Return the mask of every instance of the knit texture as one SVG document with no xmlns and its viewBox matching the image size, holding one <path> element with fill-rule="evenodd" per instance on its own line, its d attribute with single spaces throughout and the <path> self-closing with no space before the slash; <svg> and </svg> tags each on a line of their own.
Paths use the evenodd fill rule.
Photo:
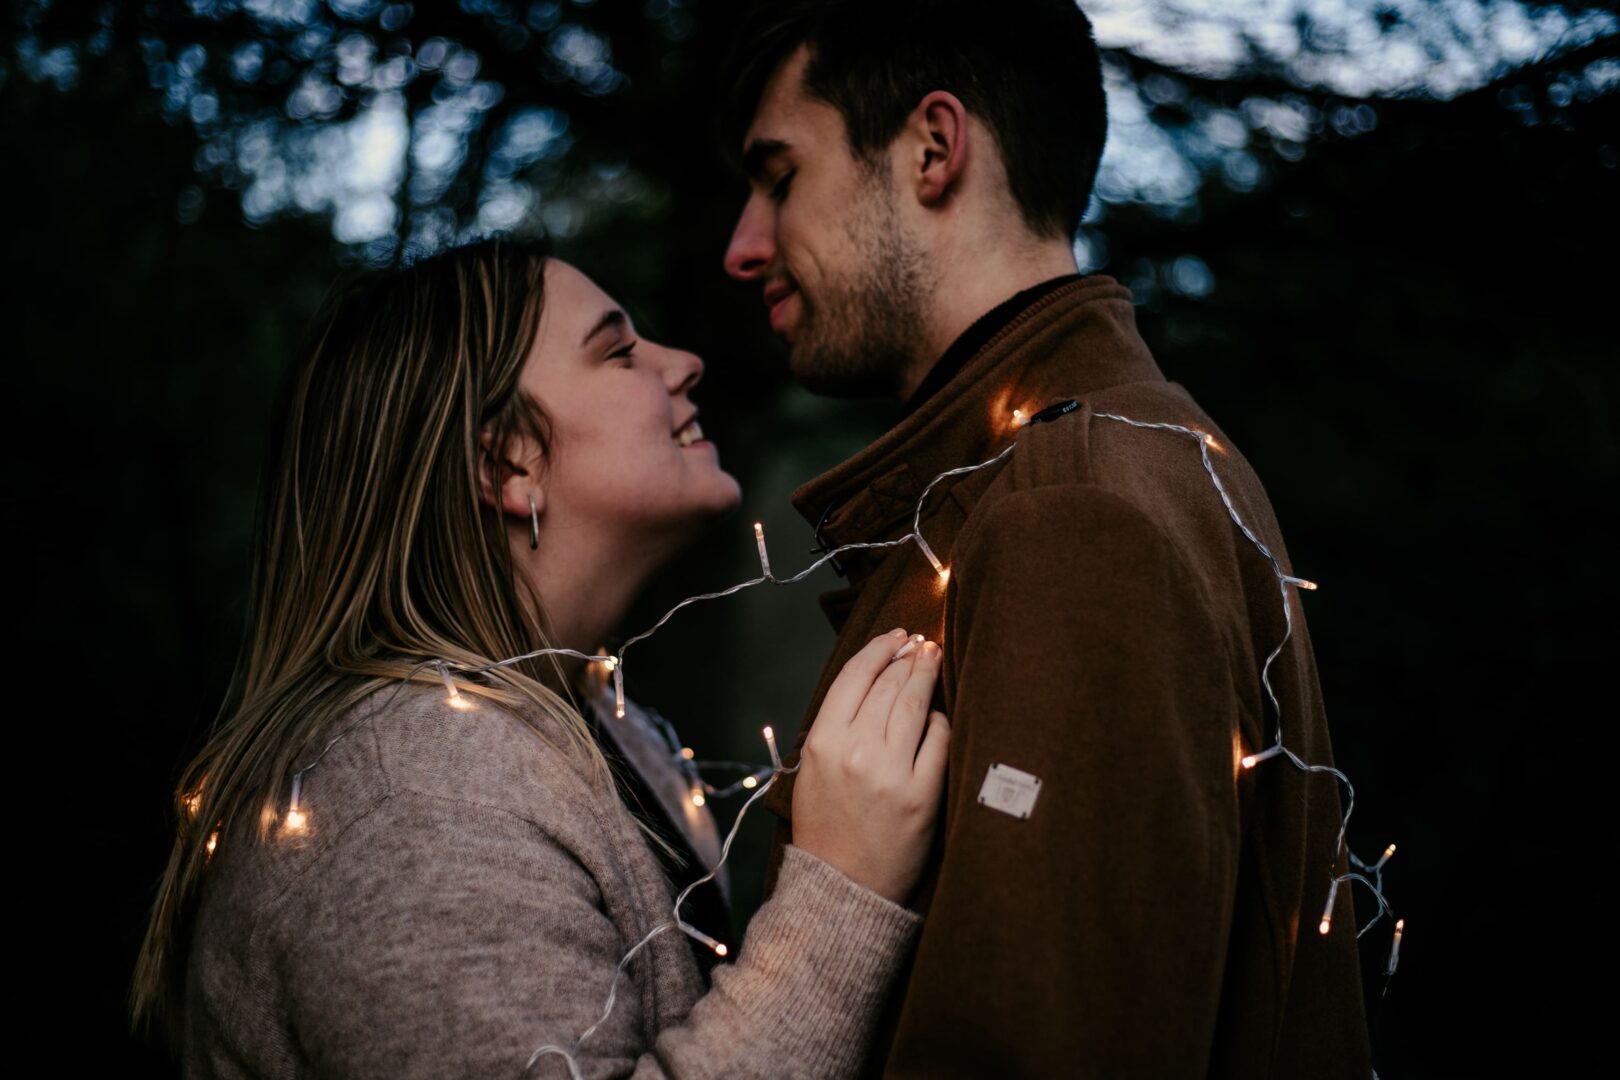
<svg viewBox="0 0 1620 1080">
<path fill-rule="evenodd" d="M 183 1066 L 188 1077 L 516 1078 L 537 1046 L 568 1046 L 600 1016 L 615 968 L 628 949 L 671 915 L 672 891 L 643 835 L 615 797 L 591 790 L 570 760 L 520 717 L 481 697 L 469 712 L 451 709 L 440 688 L 413 684 L 372 694 L 331 727 L 349 731 L 304 778 L 300 803 L 309 825 L 296 835 L 273 830 L 267 845 L 255 843 L 247 822 L 223 836 L 206 876 L 188 958 Z M 684 934 L 666 930 L 640 952 L 620 980 L 615 1009 L 577 1055 L 587 1077 L 830 1077 L 852 1075 L 868 1046 L 873 1018 L 920 925 L 920 917 L 866 889 L 800 848 L 786 852 L 776 894 L 753 918 L 733 962 L 718 966 L 706 994 Z M 546 1056 L 529 1076 L 568 1076 L 561 1057 Z M 638 767 L 658 768 L 659 754 L 635 753 Z M 694 849 L 713 851 L 711 833 L 692 837 Z"/>
</svg>

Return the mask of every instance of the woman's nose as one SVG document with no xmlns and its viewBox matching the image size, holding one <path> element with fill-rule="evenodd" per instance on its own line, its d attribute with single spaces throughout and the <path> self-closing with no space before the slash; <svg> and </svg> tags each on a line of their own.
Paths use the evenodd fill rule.
<svg viewBox="0 0 1620 1080">
<path fill-rule="evenodd" d="M 672 395 L 680 395 L 688 392 L 700 381 L 705 369 L 703 361 L 694 353 L 679 349 L 667 348 L 666 379 Z"/>
</svg>

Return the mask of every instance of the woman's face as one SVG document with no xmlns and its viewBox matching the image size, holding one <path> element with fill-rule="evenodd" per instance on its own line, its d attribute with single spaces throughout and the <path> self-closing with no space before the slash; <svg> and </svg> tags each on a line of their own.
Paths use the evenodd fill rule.
<svg viewBox="0 0 1620 1080">
<path fill-rule="evenodd" d="M 543 405 L 551 420 L 552 446 L 539 483 L 544 492 L 541 527 L 549 532 L 579 529 L 633 541 L 651 532 L 664 539 L 690 539 L 679 526 L 695 526 L 735 508 L 741 499 L 738 481 L 720 468 L 717 448 L 693 426 L 698 409 L 687 397 L 705 369 L 695 354 L 657 344 L 637 334 L 625 312 L 591 280 L 568 263 L 549 259 L 544 274 L 545 299 L 537 335 L 520 376 L 520 385 Z"/>
</svg>

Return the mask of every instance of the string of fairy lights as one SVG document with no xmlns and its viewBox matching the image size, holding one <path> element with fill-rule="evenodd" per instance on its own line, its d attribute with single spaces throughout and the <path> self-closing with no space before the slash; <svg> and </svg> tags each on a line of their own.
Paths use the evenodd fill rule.
<svg viewBox="0 0 1620 1080">
<path fill-rule="evenodd" d="M 1233 523 L 1272 566 L 1283 602 L 1286 629 L 1261 668 L 1261 682 L 1277 716 L 1275 738 L 1268 748 L 1241 756 L 1240 767 L 1248 771 L 1274 759 L 1284 760 L 1303 772 L 1330 774 L 1345 788 L 1346 800 L 1329 873 L 1328 889 L 1318 929 L 1323 936 L 1331 932 L 1333 911 L 1340 886 L 1346 882 L 1363 885 L 1377 901 L 1378 912 L 1356 931 L 1358 939 L 1387 914 L 1395 923 L 1383 974 L 1386 980 L 1396 971 L 1404 926 L 1384 897 L 1383 872 L 1397 845 L 1390 843 L 1376 861 L 1366 862 L 1346 847 L 1348 824 L 1355 805 L 1354 789 L 1345 773 L 1332 766 L 1308 763 L 1284 744 L 1282 708 L 1270 681 L 1270 669 L 1293 635 L 1292 589 L 1317 590 L 1316 583 L 1286 573 L 1279 559 L 1242 519 L 1215 467 L 1210 451 L 1223 452 L 1212 434 L 1174 423 L 1143 421 L 1099 410 L 1091 417 L 1189 438 L 1198 444 L 1202 464 Z M 614 654 L 589 654 L 567 648 L 544 648 L 482 665 L 464 665 L 441 659 L 422 661 L 400 680 L 400 689 L 431 667 L 445 686 L 449 706 L 461 710 L 476 709 L 474 702 L 460 691 L 451 669 L 464 678 L 545 656 L 568 656 L 605 668 L 612 679 L 616 718 L 625 718 L 624 665 L 628 649 L 652 636 L 682 609 L 692 604 L 722 598 L 761 584 L 793 585 L 845 552 L 895 548 L 912 542 L 924 556 L 943 585 L 952 572 L 929 545 L 920 528 L 924 507 L 935 486 L 948 478 L 976 472 L 1002 462 L 1020 446 L 1016 438 L 1004 449 L 981 463 L 947 470 L 934 477 L 919 496 L 909 533 L 891 541 L 847 543 L 827 552 L 791 577 L 778 578 L 772 570 L 761 523 L 753 526 L 762 574 L 721 590 L 692 596 L 675 605 L 649 629 L 625 641 Z M 612 1012 L 620 978 L 636 955 L 657 936 L 676 929 L 725 957 L 729 947 L 682 919 L 681 910 L 691 891 L 714 879 L 725 863 L 745 814 L 782 777 L 798 769 L 784 766 L 771 726 L 762 731 L 771 763 L 767 768 L 740 762 L 699 762 L 690 746 L 672 751 L 673 760 L 690 785 L 690 802 L 700 808 L 710 799 L 752 792 L 735 817 L 714 867 L 675 896 L 671 919 L 655 926 L 624 954 L 615 971 L 601 1015 L 567 1048 L 552 1043 L 537 1048 L 526 1063 L 524 1075 L 545 1055 L 561 1055 L 575 1080 L 582 1076 L 576 1054 Z M 333 747 L 360 724 L 386 711 L 386 703 L 335 735 L 309 763 L 292 775 L 289 808 L 281 827 L 291 834 L 307 829 L 310 812 L 300 804 L 304 777 Z M 1079 409 L 1079 402 L 1069 399 L 1031 414 L 1014 408 L 1008 425 L 1013 431 L 1058 419 Z M 719 788 L 703 778 L 704 769 L 744 773 L 740 779 Z M 200 789 L 183 799 L 188 812 L 195 816 L 200 802 Z M 1334 872 L 1343 853 L 1352 869 L 1343 875 Z M 219 840 L 216 829 L 205 845 L 211 857 Z M 904 655 L 922 636 L 916 634 L 896 655 Z"/>
</svg>

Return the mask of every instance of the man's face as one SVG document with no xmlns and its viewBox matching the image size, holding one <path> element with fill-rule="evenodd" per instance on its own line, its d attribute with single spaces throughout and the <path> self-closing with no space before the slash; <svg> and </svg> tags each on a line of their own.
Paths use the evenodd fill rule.
<svg viewBox="0 0 1620 1080">
<path fill-rule="evenodd" d="M 743 144 L 750 189 L 725 257 L 726 271 L 738 280 L 760 283 L 772 329 L 788 343 L 791 370 L 807 389 L 832 396 L 853 397 L 894 393 L 916 356 L 923 335 L 927 293 L 924 257 L 898 214 L 898 199 L 887 164 L 874 174 L 849 152 L 843 118 L 834 107 L 803 94 L 802 76 L 809 54 L 802 46 L 778 67 L 765 89 Z"/>
</svg>

